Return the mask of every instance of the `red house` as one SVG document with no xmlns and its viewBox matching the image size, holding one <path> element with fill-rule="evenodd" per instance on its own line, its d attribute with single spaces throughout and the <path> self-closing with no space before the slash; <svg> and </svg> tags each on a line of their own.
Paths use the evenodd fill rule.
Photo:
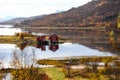
<svg viewBox="0 0 120 80">
<path fill-rule="evenodd" d="M 58 36 L 56 34 L 52 34 L 49 38 L 50 42 L 58 42 Z"/>
<path fill-rule="evenodd" d="M 59 49 L 58 40 L 59 39 L 57 35 L 55 34 L 53 34 L 49 37 L 50 43 L 49 49 L 55 52 L 55 51 Z"/>
</svg>

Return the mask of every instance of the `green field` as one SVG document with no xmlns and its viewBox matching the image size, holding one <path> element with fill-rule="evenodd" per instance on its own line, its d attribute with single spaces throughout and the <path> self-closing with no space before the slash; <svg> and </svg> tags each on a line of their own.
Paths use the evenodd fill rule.
<svg viewBox="0 0 120 80">
<path fill-rule="evenodd" d="M 90 79 L 79 77 L 81 76 L 77 76 L 72 78 L 67 78 L 64 73 L 63 68 L 43 68 L 43 69 L 49 77 L 53 80 L 88 80 Z"/>
<path fill-rule="evenodd" d="M 65 76 L 63 72 L 62 73 L 62 68 L 44 68 L 44 70 L 49 77 L 53 80 L 64 80 L 65 78 Z"/>
</svg>

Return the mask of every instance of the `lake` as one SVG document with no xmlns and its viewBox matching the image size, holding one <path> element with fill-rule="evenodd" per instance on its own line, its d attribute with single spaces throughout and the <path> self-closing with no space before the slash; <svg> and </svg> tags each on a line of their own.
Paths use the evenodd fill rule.
<svg viewBox="0 0 120 80">
<path fill-rule="evenodd" d="M 105 52 L 94 49 L 92 49 L 83 45 L 76 43 L 72 44 L 74 43 L 62 43 L 64 44 L 59 44 L 59 48 L 58 50 L 54 52 L 49 50 L 49 46 L 46 47 L 46 51 L 41 51 L 41 49 L 31 46 L 27 46 L 22 52 L 19 48 L 17 48 L 15 44 L 0 44 L 0 61 L 3 62 L 4 62 L 2 66 L 0 66 L 6 68 L 11 67 L 13 67 L 10 64 L 12 60 L 13 56 L 13 53 L 16 53 L 19 58 L 19 60 L 23 60 L 21 59 L 25 60 L 23 61 L 23 65 L 25 62 L 27 65 L 31 65 L 33 61 L 32 61 L 34 57 L 34 60 L 37 60 L 45 58 L 60 57 L 58 58 L 65 57 L 80 56 L 113 56 L 113 54 L 109 52 Z M 22 30 L 19 28 L 14 28 L 7 26 L 1 26 L 5 28 L 0 28 L 0 35 L 13 35 L 17 32 L 21 32 Z"/>
<path fill-rule="evenodd" d="M 10 25 L 0 25 L 0 35 L 15 35 L 15 33 L 20 32 L 21 32 L 23 31 L 19 28 L 11 28 L 14 26 Z"/>
<path fill-rule="evenodd" d="M 55 51 L 57 52 L 50 51 L 47 47 L 47 50 L 46 51 L 42 51 L 38 48 L 30 46 L 27 46 L 23 51 L 23 52 L 19 49 L 15 47 L 15 44 L 0 44 L 0 59 L 3 63 L 4 61 L 3 65 L 5 68 L 10 67 L 10 64 L 9 63 L 11 62 L 13 55 L 13 53 L 15 53 L 19 56 L 21 56 L 21 54 L 23 54 L 22 56 L 24 57 L 24 61 L 27 65 L 31 65 L 33 63 L 29 63 L 33 61 L 30 60 L 33 60 L 33 54 L 36 61 L 37 60 L 42 59 L 47 58 L 45 59 L 49 58 L 54 57 L 52 58 L 57 57 L 65 57 L 80 56 L 113 56 L 113 54 L 109 52 L 103 52 L 93 49 L 91 49 L 85 46 L 77 44 L 67 43 L 62 43 L 64 44 L 60 44 L 59 47 L 60 47 L 59 50 Z M 20 58 L 19 58 L 20 60 L 22 59 Z"/>
</svg>

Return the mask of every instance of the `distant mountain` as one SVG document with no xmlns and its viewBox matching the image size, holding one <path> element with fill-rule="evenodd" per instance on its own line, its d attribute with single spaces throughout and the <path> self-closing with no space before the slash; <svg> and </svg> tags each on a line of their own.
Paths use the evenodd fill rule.
<svg viewBox="0 0 120 80">
<path fill-rule="evenodd" d="M 0 23 L 2 21 L 1 17 L 0 19 Z"/>
<path fill-rule="evenodd" d="M 16 24 L 17 25 L 24 21 L 28 20 L 32 20 L 43 17 L 44 16 L 46 15 L 40 15 L 38 16 L 26 17 L 21 17 L 10 19 L 11 20 L 2 21 L 0 24 L 8 24 L 15 25 Z"/>
<path fill-rule="evenodd" d="M 0 22 L 2 22 L 12 19 L 17 17 L 18 16 L 14 16 L 10 15 L 3 18 L 0 18 Z"/>
<path fill-rule="evenodd" d="M 23 17 L 19 18 L 16 18 L 2 22 L 0 24 L 12 24 L 10 25 L 18 24 L 27 19 L 25 18 L 21 18 Z"/>
<path fill-rule="evenodd" d="M 64 12 L 64 10 L 58 10 L 54 13 L 57 13 Z"/>
<path fill-rule="evenodd" d="M 91 27 L 102 26 L 109 27 L 110 25 L 111 24 L 115 22 L 117 18 L 120 11 L 120 0 L 91 0 L 93 1 L 89 2 L 86 4 L 77 8 L 73 8 L 67 11 L 53 14 L 49 15 L 46 16 L 42 18 L 38 18 L 33 20 L 26 21 L 21 23 L 21 25 L 36 26 L 58 26 L 62 27 L 67 26 L 76 26 L 80 27 L 82 26 L 89 27 L 93 26 Z"/>
</svg>

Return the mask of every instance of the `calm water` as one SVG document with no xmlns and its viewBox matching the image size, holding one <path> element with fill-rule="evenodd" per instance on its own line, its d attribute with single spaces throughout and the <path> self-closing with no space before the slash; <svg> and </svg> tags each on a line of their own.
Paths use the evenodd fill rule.
<svg viewBox="0 0 120 80">
<path fill-rule="evenodd" d="M 31 46 L 26 47 L 23 51 L 22 51 L 17 48 L 15 48 L 15 44 L 0 44 L 0 60 L 5 63 L 4 64 L 3 66 L 7 68 L 8 67 L 10 67 L 9 63 L 11 62 L 13 55 L 13 53 L 16 53 L 19 57 L 20 61 L 21 60 L 20 55 L 21 57 L 21 54 L 23 54 L 22 56 L 25 58 L 24 60 L 25 64 L 26 62 L 28 66 L 29 65 L 33 64 L 29 62 L 33 62 L 30 60 L 33 60 L 33 54 L 35 59 L 36 60 L 45 58 L 58 57 L 62 57 L 77 56 L 113 56 L 113 54 L 108 52 L 103 52 L 93 49 L 91 49 L 82 45 L 69 43 L 63 43 L 65 44 L 60 44 L 60 46 L 59 50 L 58 50 L 55 52 L 50 51 L 47 47 L 47 50 L 45 51 L 40 51 L 42 50 Z"/>
<path fill-rule="evenodd" d="M 0 25 L 0 35 L 15 35 L 15 33 L 23 31 L 19 28 L 11 28 L 14 26 L 10 25 Z"/>
<path fill-rule="evenodd" d="M 40 51 L 42 50 L 31 46 L 26 47 L 23 51 L 22 51 L 15 47 L 17 45 L 13 44 L 0 44 L 0 61 L 3 62 L 4 62 L 3 65 L 4 68 L 11 67 L 10 63 L 12 59 L 13 55 L 13 53 L 16 53 L 20 61 L 21 60 L 24 58 L 24 62 L 28 64 L 26 65 L 30 65 L 33 64 L 29 62 L 32 62 L 33 58 L 33 54 L 34 55 L 34 59 L 36 60 L 45 58 L 58 57 L 64 57 L 79 56 L 113 56 L 113 54 L 109 52 L 103 52 L 93 49 L 87 47 L 79 44 L 65 43 L 59 45 L 59 49 L 55 52 L 49 50 L 47 45 L 46 50 L 47 51 Z M 10 28 L 13 26 L 8 26 L 9 25 L 5 26 L 1 26 L 5 28 L 0 28 L 0 35 L 13 35 L 17 32 L 21 32 L 23 30 L 15 28 Z"/>
<path fill-rule="evenodd" d="M 12 25 L 0 25 L 0 27 L 7 28 L 12 28 L 14 26 Z"/>
</svg>

